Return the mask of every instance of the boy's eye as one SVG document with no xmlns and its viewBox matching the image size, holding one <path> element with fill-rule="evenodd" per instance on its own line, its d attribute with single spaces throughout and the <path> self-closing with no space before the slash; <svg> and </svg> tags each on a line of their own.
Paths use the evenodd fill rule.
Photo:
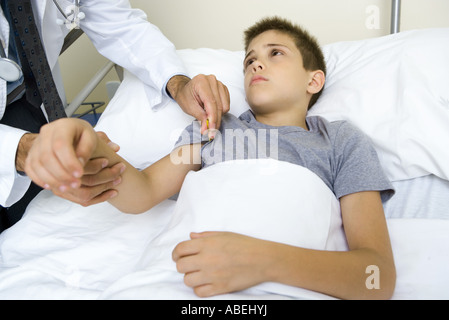
<svg viewBox="0 0 449 320">
<path fill-rule="evenodd" d="M 254 61 L 254 59 L 248 59 L 245 64 L 246 67 L 250 66 Z"/>
<path fill-rule="evenodd" d="M 275 56 L 282 55 L 282 52 L 278 50 L 273 50 L 272 52 L 272 56 Z"/>
</svg>

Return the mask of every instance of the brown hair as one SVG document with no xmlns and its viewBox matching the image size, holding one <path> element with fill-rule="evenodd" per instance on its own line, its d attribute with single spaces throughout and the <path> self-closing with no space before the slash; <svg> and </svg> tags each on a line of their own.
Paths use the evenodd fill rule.
<svg viewBox="0 0 449 320">
<path fill-rule="evenodd" d="M 285 19 L 277 17 L 272 17 L 270 18 L 264 18 L 248 29 L 244 33 L 244 39 L 245 51 L 247 51 L 251 41 L 259 35 L 267 31 L 273 30 L 281 32 L 290 36 L 294 41 L 302 56 L 303 62 L 303 67 L 308 71 L 322 70 L 326 76 L 326 65 L 323 53 L 316 39 L 300 26 L 296 25 Z M 316 103 L 323 90 L 313 95 L 309 104 L 309 109 Z"/>
</svg>

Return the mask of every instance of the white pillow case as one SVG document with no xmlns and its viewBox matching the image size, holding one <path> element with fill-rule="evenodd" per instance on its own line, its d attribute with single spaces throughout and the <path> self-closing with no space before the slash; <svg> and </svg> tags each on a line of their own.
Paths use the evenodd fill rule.
<svg viewBox="0 0 449 320">
<path fill-rule="evenodd" d="M 431 174 L 449 180 L 449 80 L 447 73 L 449 69 L 449 28 L 409 31 L 389 36 L 361 41 L 337 43 L 324 47 L 329 74 L 323 94 L 317 103 L 310 111 L 309 115 L 320 115 L 331 120 L 344 119 L 352 122 L 366 133 L 372 140 L 388 177 L 393 181 L 403 180 Z"/>
<path fill-rule="evenodd" d="M 315 106 L 309 111 L 309 115 L 319 115 L 331 120 L 345 119 L 355 124 L 371 138 L 384 168 L 390 180 L 396 181 L 433 174 L 449 181 L 449 124 L 449 81 L 447 75 L 449 68 L 449 28 L 408 31 L 379 38 L 350 42 L 335 43 L 322 47 L 327 61 L 328 71 L 325 91 Z M 160 111 L 153 111 L 146 96 L 143 84 L 133 75 L 126 73 L 125 79 L 97 125 L 97 129 L 107 132 L 111 139 L 121 146 L 121 154 L 136 167 L 143 168 L 169 153 L 181 130 L 194 119 L 182 112 L 175 102 L 171 102 Z M 191 76 L 199 74 L 213 74 L 228 87 L 231 97 L 231 113 L 239 115 L 248 109 L 243 86 L 243 51 L 236 52 L 203 48 L 178 51 Z"/>
</svg>

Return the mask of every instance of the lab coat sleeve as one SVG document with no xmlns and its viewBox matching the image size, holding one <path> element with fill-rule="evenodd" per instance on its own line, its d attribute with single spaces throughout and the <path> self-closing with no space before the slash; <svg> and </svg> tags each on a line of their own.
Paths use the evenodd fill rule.
<svg viewBox="0 0 449 320">
<path fill-rule="evenodd" d="M 21 199 L 26 192 L 30 185 L 31 181 L 27 176 L 17 173 L 15 166 L 15 158 L 18 144 L 21 138 L 26 132 L 22 130 L 9 127 L 10 126 L 0 125 L 0 205 L 4 207 L 9 207 Z"/>
<path fill-rule="evenodd" d="M 145 83 L 150 104 L 155 107 L 160 106 L 169 101 L 166 91 L 166 85 L 169 79 L 175 75 L 187 75 L 186 69 L 176 52 L 176 48 L 162 33 L 157 27 L 147 21 L 147 17 L 143 11 L 131 8 L 129 1 L 119 0 L 86 0 L 81 2 L 82 6 L 81 11 L 85 13 L 85 18 L 81 22 L 81 27 L 101 54 L 110 60 L 128 70 Z"/>
</svg>

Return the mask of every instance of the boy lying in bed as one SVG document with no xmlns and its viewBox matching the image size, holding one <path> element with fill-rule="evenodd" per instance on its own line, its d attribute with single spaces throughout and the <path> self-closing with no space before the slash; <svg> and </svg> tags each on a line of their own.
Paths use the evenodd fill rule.
<svg viewBox="0 0 449 320">
<path fill-rule="evenodd" d="M 264 19 L 246 31 L 245 36 L 246 56 L 244 61 L 245 89 L 251 110 L 237 118 L 229 114 L 223 116 L 220 132 L 216 133 L 217 137 L 226 130 L 275 129 L 278 133 L 278 160 L 291 162 L 306 167 L 318 175 L 334 193 L 340 201 L 341 211 L 349 252 L 321 251 L 301 248 L 227 232 L 192 233 L 190 240 L 178 244 L 172 254 L 178 270 L 185 275 L 185 283 L 192 288 L 198 296 L 204 297 L 242 290 L 268 281 L 281 283 L 313 290 L 344 299 L 358 298 L 390 298 L 394 289 L 396 276 L 392 252 L 381 200 L 381 196 L 387 198 L 393 193 L 391 186 L 382 171 L 376 154 L 367 138 L 355 128 L 343 121 L 330 123 L 319 117 L 306 117 L 309 108 L 314 104 L 323 88 L 325 80 L 325 64 L 322 52 L 314 39 L 299 27 L 279 18 Z M 215 161 L 221 161 L 219 157 L 208 158 L 212 150 L 224 152 L 219 144 L 227 142 L 221 138 L 204 143 L 195 139 L 194 125 L 188 127 L 189 137 L 195 140 L 184 145 L 180 142 L 172 153 L 140 172 L 128 164 L 114 198 L 109 202 L 124 212 L 135 213 L 143 212 L 179 192 L 187 173 L 192 170 L 201 170 L 202 164 L 211 165 Z M 108 157 L 111 163 L 126 162 L 112 151 L 83 121 L 65 118 L 63 125 L 68 126 L 79 126 L 81 131 L 90 132 L 96 148 L 92 157 Z M 369 290 L 366 286 L 366 268 L 371 265 L 379 266 L 380 274 L 380 290 Z M 185 156 L 191 161 L 176 162 L 171 160 Z"/>
</svg>

